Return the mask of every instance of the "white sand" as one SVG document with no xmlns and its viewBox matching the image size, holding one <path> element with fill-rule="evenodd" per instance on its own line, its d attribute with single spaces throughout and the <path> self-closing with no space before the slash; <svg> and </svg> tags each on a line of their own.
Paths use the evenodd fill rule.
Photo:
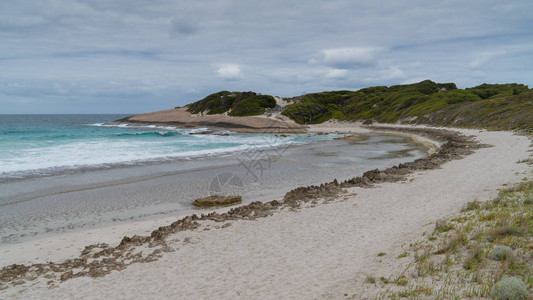
<svg viewBox="0 0 533 300">
<path fill-rule="evenodd" d="M 285 211 L 270 217 L 253 221 L 237 221 L 227 228 L 178 233 L 169 238 L 171 247 L 177 249 L 155 262 L 132 265 L 122 272 L 113 271 L 110 275 L 95 279 L 83 277 L 66 281 L 57 288 L 51 289 L 38 282 L 29 282 L 0 292 L 0 298 L 41 299 L 61 299 L 84 298 L 107 299 L 135 298 L 166 299 L 289 299 L 342 298 L 345 291 L 361 284 L 367 274 L 378 273 L 381 267 L 376 256 L 377 252 L 392 252 L 404 243 L 417 239 L 423 231 L 433 230 L 430 223 L 441 217 L 457 212 L 464 203 L 477 199 L 481 201 L 490 199 L 504 183 L 517 182 L 530 173 L 530 166 L 516 162 L 528 157 L 529 139 L 509 132 L 490 132 L 474 130 L 459 130 L 468 135 L 476 135 L 480 141 L 495 146 L 479 150 L 464 159 L 447 163 L 440 169 L 413 174 L 414 181 L 385 184 L 378 188 L 368 189 L 355 188 L 350 191 L 358 194 L 335 202 L 302 209 L 297 212 Z M 350 131 L 351 125 L 328 123 L 321 127 L 313 126 L 314 131 Z M 106 241 L 107 229 L 92 232 Z M 57 249 L 67 246 L 60 238 L 56 238 Z M 190 238 L 190 243 L 184 242 L 185 238 Z"/>
</svg>

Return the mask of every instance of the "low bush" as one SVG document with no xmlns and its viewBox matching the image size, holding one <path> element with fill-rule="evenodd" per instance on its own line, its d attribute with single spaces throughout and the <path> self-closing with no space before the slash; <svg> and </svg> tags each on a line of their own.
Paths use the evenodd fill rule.
<svg viewBox="0 0 533 300">
<path fill-rule="evenodd" d="M 493 249 L 489 252 L 488 257 L 493 260 L 500 261 L 501 261 L 505 260 L 512 255 L 512 250 L 510 247 L 502 245 L 497 245 L 493 247 Z"/>
<path fill-rule="evenodd" d="M 528 299 L 529 295 L 526 284 L 521 280 L 515 277 L 512 277 L 503 279 L 495 284 L 491 291 L 490 295 L 495 299 L 502 300 L 517 300 Z"/>
</svg>

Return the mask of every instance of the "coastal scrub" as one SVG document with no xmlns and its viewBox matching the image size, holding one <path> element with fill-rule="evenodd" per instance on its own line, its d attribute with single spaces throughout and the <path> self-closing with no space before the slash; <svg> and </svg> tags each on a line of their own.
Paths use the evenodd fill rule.
<svg viewBox="0 0 533 300">
<path fill-rule="evenodd" d="M 415 256 L 406 256 L 407 251 L 403 248 L 397 254 L 385 257 L 384 263 L 400 262 L 406 267 L 389 274 L 387 278 L 395 277 L 404 278 L 408 284 L 403 288 L 397 285 L 385 284 L 380 286 L 364 284 L 365 292 L 364 296 L 382 298 L 418 298 L 424 296 L 430 296 L 435 299 L 483 298 L 490 297 L 497 299 L 528 299 L 529 291 L 533 286 L 533 247 L 531 243 L 533 237 L 533 181 L 529 181 L 501 190 L 498 196 L 491 201 L 485 202 L 476 201 L 464 208 L 460 214 L 437 221 L 435 231 L 409 246 L 407 250 Z"/>
</svg>

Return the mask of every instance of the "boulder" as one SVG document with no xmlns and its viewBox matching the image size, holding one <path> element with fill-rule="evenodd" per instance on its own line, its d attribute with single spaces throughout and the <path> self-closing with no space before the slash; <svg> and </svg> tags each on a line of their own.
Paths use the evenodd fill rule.
<svg viewBox="0 0 533 300">
<path fill-rule="evenodd" d="M 223 206 L 229 206 L 239 204 L 242 202 L 242 196 L 221 196 L 215 195 L 213 196 L 206 197 L 202 198 L 199 198 L 193 201 L 193 205 L 194 205 L 201 208 L 218 207 Z"/>
</svg>

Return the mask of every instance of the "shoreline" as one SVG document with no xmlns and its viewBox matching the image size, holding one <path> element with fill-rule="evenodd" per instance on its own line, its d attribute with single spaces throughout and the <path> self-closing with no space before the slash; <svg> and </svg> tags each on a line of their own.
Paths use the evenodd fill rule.
<svg viewBox="0 0 533 300">
<path fill-rule="evenodd" d="M 353 134 L 370 133 L 368 132 L 388 134 L 407 137 L 413 140 L 413 142 L 421 145 L 427 149 L 426 152 L 429 155 L 436 153 L 443 143 L 440 141 L 414 133 L 409 133 L 398 130 L 394 130 L 394 128 L 400 129 L 403 128 L 431 128 L 436 129 L 435 127 L 415 126 L 410 127 L 405 125 L 383 124 L 366 125 L 361 122 L 351 122 L 332 120 L 330 120 L 323 123 L 315 125 L 309 125 L 308 132 L 315 133 L 324 133 Z M 447 130 L 453 130 L 453 128 L 443 128 Z M 392 128 L 393 130 L 386 131 L 387 128 Z"/>
<path fill-rule="evenodd" d="M 270 167 L 257 183 L 246 174 L 247 170 L 239 165 L 239 155 L 215 157 L 209 159 L 105 170 L 85 173 L 74 176 L 50 177 L 2 185 L 13 196 L 4 197 L 9 203 L 4 209 L 2 239 L 3 243 L 0 247 L 0 260 L 11 261 L 8 255 L 1 252 L 20 253 L 22 249 L 17 247 L 20 243 L 29 244 L 23 251 L 53 253 L 42 257 L 54 257 L 55 248 L 44 246 L 52 237 L 77 232 L 91 232 L 100 229 L 147 221 L 147 227 L 153 230 L 150 221 L 173 216 L 184 216 L 199 212 L 190 205 L 194 199 L 208 195 L 209 180 L 218 174 L 231 172 L 238 175 L 243 181 L 245 189 L 243 196 L 244 204 L 254 201 L 266 201 L 280 197 L 295 187 L 316 184 L 336 178 L 344 180 L 376 167 L 388 167 L 398 163 L 422 157 L 424 151 L 409 139 L 395 137 L 391 139 L 382 134 L 373 135 L 366 129 L 365 139 L 318 141 L 302 145 L 293 145 L 284 151 L 281 157 L 275 159 Z M 58 207 L 58 212 L 39 213 L 49 206 Z M 13 262 L 22 263 L 35 262 L 37 256 Z M 78 248 L 81 253 L 85 244 L 75 243 L 68 251 Z M 386 154 L 388 149 L 405 149 L 408 151 Z M 47 223 L 44 217 L 52 215 L 57 221 Z M 277 149 L 268 152 L 269 156 L 280 156 Z M 114 235 L 117 240 L 123 237 L 117 228 Z M 87 213 L 94 217 L 77 218 Z M 131 230 L 124 230 L 125 235 L 132 234 Z M 29 229 L 17 232 L 21 226 Z M 382 139 L 385 146 L 378 145 Z M 39 228 L 48 228 L 46 233 Z M 124 208 L 117 211 L 113 207 Z M 37 243 L 40 247 L 30 247 Z M 70 257 L 76 257 L 79 253 L 75 253 Z M 348 165 L 342 167 L 338 162 Z M 109 206 L 113 211 L 107 213 Z M 376 152 L 371 149 L 383 149 Z M 37 242 L 44 238 L 46 242 Z M 22 214 L 23 209 L 29 213 Z M 89 240 L 95 243 L 99 240 Z"/>
<path fill-rule="evenodd" d="M 167 246 L 164 237 L 197 228 L 204 225 L 198 225 L 200 221 L 210 223 L 220 223 L 232 221 L 224 224 L 231 224 L 243 219 L 257 219 L 266 220 L 261 217 L 284 214 L 289 213 L 284 210 L 289 210 L 298 209 L 300 213 L 303 209 L 317 207 L 317 209 L 326 207 L 313 202 L 318 198 L 322 198 L 325 203 L 338 201 L 339 195 L 343 194 L 342 189 L 349 189 L 372 186 L 388 182 L 405 181 L 408 174 L 405 171 L 397 172 L 398 168 L 391 168 L 390 172 L 382 172 L 370 171 L 358 179 L 351 180 L 343 183 L 339 183 L 335 181 L 319 186 L 304 187 L 296 189 L 288 193 L 284 198 L 283 202 L 278 200 L 265 203 L 255 203 L 233 209 L 229 208 L 229 213 L 220 213 L 203 216 L 190 216 L 172 224 L 171 226 L 164 226 L 152 232 L 150 237 L 135 236 L 131 238 L 124 238 L 119 246 L 115 250 L 105 247 L 100 248 L 96 247 L 90 248 L 100 250 L 94 254 L 100 253 L 102 255 L 112 253 L 116 250 L 126 249 L 137 244 L 134 248 L 146 243 L 153 244 L 154 247 L 159 246 L 163 249 Z M 437 167 L 444 163 L 458 159 L 461 155 L 468 155 L 467 152 L 472 152 L 471 145 L 466 148 L 465 152 L 453 153 L 447 158 L 438 157 L 439 161 L 435 164 L 430 165 L 422 165 L 415 167 L 414 171 L 417 172 Z M 404 129 L 399 131 L 421 131 L 427 134 L 432 130 L 443 130 L 441 129 Z M 154 257 L 142 256 L 142 259 L 154 259 Z M 310 194 L 314 196 L 315 200 L 308 200 Z M 280 211 L 279 206 L 283 206 L 287 208 Z M 393 130 L 389 128 L 380 128 L 384 130 Z M 348 199 L 353 196 L 348 194 Z M 79 277 L 72 274 L 71 277 Z M 345 193 L 342 197 L 347 198 Z M 158 244 L 162 241 L 164 245 Z M 222 216 L 227 216 L 225 220 Z M 394 184 L 398 185 L 398 183 L 389 183 Z M 180 230 L 175 231 L 176 228 Z"/>
</svg>

